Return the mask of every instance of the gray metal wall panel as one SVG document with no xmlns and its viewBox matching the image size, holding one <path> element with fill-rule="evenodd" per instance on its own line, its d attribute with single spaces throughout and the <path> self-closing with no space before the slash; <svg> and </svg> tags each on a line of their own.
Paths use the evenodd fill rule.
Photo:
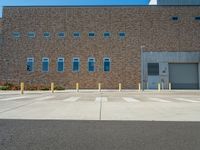
<svg viewBox="0 0 200 150">
<path fill-rule="evenodd" d="M 157 5 L 200 5 L 200 0 L 157 0 Z"/>
</svg>

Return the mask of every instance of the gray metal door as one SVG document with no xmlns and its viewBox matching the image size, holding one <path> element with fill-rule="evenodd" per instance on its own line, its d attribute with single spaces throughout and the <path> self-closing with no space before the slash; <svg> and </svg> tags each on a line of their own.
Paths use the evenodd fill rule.
<svg viewBox="0 0 200 150">
<path fill-rule="evenodd" d="M 185 63 L 181 64 L 177 63 L 173 63 L 169 64 L 169 83 L 170 81 L 172 85 L 172 89 L 197 89 L 199 88 L 198 79 L 198 64 L 194 63 L 189 63 L 191 64 Z"/>
</svg>

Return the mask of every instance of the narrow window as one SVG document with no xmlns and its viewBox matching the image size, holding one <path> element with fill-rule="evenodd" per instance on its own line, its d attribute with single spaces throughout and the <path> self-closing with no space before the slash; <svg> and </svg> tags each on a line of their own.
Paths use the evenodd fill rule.
<svg viewBox="0 0 200 150">
<path fill-rule="evenodd" d="M 124 39 L 126 35 L 126 33 L 124 32 L 119 32 L 118 34 L 120 38 L 120 39 Z"/>
<path fill-rule="evenodd" d="M 28 37 L 31 38 L 35 38 L 35 32 L 28 32 Z"/>
<path fill-rule="evenodd" d="M 200 16 L 196 16 L 195 19 L 195 20 L 200 21 Z"/>
<path fill-rule="evenodd" d="M 44 32 L 44 34 L 43 34 L 45 38 L 49 38 L 50 37 L 50 33 L 48 32 Z"/>
<path fill-rule="evenodd" d="M 20 38 L 20 32 L 12 32 L 12 36 L 15 38 Z"/>
<path fill-rule="evenodd" d="M 159 63 L 148 63 L 148 75 L 159 75 Z"/>
<path fill-rule="evenodd" d="M 96 32 L 89 32 L 88 34 L 89 38 L 94 38 L 96 34 L 94 33 Z"/>
<path fill-rule="evenodd" d="M 42 57 L 42 71 L 44 72 L 48 72 L 49 70 L 49 58 L 44 57 L 43 59 Z"/>
<path fill-rule="evenodd" d="M 88 71 L 90 72 L 94 72 L 95 70 L 95 59 L 93 58 L 88 58 Z"/>
<path fill-rule="evenodd" d="M 33 72 L 34 66 L 34 58 L 30 57 L 31 58 L 27 58 L 27 61 L 26 68 L 28 72 Z"/>
<path fill-rule="evenodd" d="M 108 39 L 110 36 L 110 32 L 104 32 L 104 34 L 103 35 L 105 39 Z"/>
<path fill-rule="evenodd" d="M 57 59 L 57 71 L 59 72 L 63 72 L 64 70 L 64 58 L 60 57 Z"/>
<path fill-rule="evenodd" d="M 104 58 L 103 61 L 104 68 L 104 72 L 109 72 L 110 71 L 111 61 L 110 63 L 110 58 Z"/>
<path fill-rule="evenodd" d="M 77 72 L 81 69 L 79 69 L 80 65 L 80 59 L 78 58 L 73 58 L 72 67 L 73 72 Z"/>
<path fill-rule="evenodd" d="M 179 17 L 177 16 L 173 16 L 171 19 L 174 21 L 178 21 L 179 19 Z"/>
<path fill-rule="evenodd" d="M 80 36 L 80 32 L 74 32 L 73 35 L 74 38 L 79 38 Z"/>
<path fill-rule="evenodd" d="M 65 32 L 59 32 L 58 35 L 59 38 L 64 38 L 65 36 Z"/>
</svg>

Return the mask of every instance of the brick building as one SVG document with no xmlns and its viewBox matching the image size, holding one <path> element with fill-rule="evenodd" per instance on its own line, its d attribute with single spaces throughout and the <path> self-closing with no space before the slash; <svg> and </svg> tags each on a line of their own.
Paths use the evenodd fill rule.
<svg viewBox="0 0 200 150">
<path fill-rule="evenodd" d="M 9 82 L 18 84 L 23 80 L 26 84 L 37 85 L 48 85 L 52 82 L 66 88 L 74 88 L 76 82 L 80 83 L 80 88 L 92 89 L 97 88 L 97 83 L 102 83 L 102 88 L 111 89 L 118 88 L 118 83 L 122 83 L 122 88 L 129 89 L 134 89 L 138 88 L 138 83 L 142 82 L 145 88 L 157 88 L 157 83 L 162 83 L 163 88 L 168 88 L 168 83 L 172 83 L 172 88 L 181 89 L 185 88 L 190 89 L 199 89 L 200 69 L 200 6 L 94 6 L 38 7 L 11 7 L 7 6 L 3 8 L 2 29 L 3 39 L 0 56 L 1 66 L 0 78 L 1 82 Z"/>
</svg>

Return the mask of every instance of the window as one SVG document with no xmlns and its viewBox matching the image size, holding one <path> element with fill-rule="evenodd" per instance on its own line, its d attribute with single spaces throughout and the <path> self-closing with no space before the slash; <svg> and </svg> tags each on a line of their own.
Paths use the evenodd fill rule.
<svg viewBox="0 0 200 150">
<path fill-rule="evenodd" d="M 59 32 L 58 35 L 59 38 L 64 38 L 65 36 L 65 32 Z"/>
<path fill-rule="evenodd" d="M 96 33 L 95 35 L 95 32 L 90 32 L 89 31 L 88 36 L 91 38 L 95 37 Z"/>
<path fill-rule="evenodd" d="M 64 58 L 60 57 L 57 59 L 57 71 L 59 72 L 63 72 L 64 70 Z"/>
<path fill-rule="evenodd" d="M 121 39 L 125 38 L 126 35 L 125 32 L 119 32 L 118 34 Z"/>
<path fill-rule="evenodd" d="M 15 38 L 19 38 L 20 36 L 20 32 L 12 32 L 12 36 Z"/>
<path fill-rule="evenodd" d="M 103 36 L 104 34 L 104 38 L 109 38 L 110 36 L 110 32 L 104 32 Z"/>
<path fill-rule="evenodd" d="M 44 32 L 44 34 L 43 34 L 45 38 L 49 38 L 50 37 L 50 33 L 48 32 Z"/>
<path fill-rule="evenodd" d="M 79 38 L 80 36 L 80 32 L 74 32 L 73 35 L 75 38 Z"/>
<path fill-rule="evenodd" d="M 88 71 L 90 72 L 94 72 L 95 70 L 95 59 L 93 58 L 88 58 Z"/>
<path fill-rule="evenodd" d="M 27 58 L 27 61 L 26 68 L 28 72 L 33 72 L 34 66 L 34 58 L 30 57 L 32 58 Z"/>
<path fill-rule="evenodd" d="M 49 70 L 49 58 L 44 57 L 43 59 L 42 57 L 42 71 L 44 72 L 48 72 Z"/>
<path fill-rule="evenodd" d="M 73 58 L 72 67 L 73 72 L 78 72 L 79 71 L 80 63 L 80 59 L 76 57 L 77 58 Z"/>
<path fill-rule="evenodd" d="M 159 75 L 159 63 L 148 63 L 148 75 Z"/>
<path fill-rule="evenodd" d="M 200 21 L 200 16 L 196 16 L 195 19 L 196 20 Z"/>
<path fill-rule="evenodd" d="M 30 38 L 34 38 L 35 36 L 35 32 L 28 32 L 28 37 Z"/>
<path fill-rule="evenodd" d="M 171 19 L 174 21 L 178 21 L 179 19 L 179 17 L 177 16 L 173 16 Z"/>
<path fill-rule="evenodd" d="M 110 58 L 104 58 L 103 61 L 104 68 L 104 72 L 109 72 L 110 70 L 110 64 L 111 66 Z"/>
</svg>

